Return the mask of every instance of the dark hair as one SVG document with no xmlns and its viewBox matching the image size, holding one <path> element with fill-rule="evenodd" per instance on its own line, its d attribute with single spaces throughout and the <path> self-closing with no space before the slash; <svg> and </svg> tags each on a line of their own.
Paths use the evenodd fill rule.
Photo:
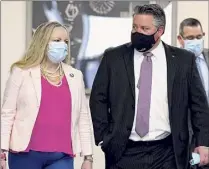
<svg viewBox="0 0 209 169">
<path fill-rule="evenodd" d="M 202 30 L 202 26 L 200 22 L 200 21 L 194 18 L 186 18 L 188 19 L 184 19 L 180 24 L 179 30 L 179 34 L 182 35 L 184 34 L 184 30 L 183 32 L 184 27 L 188 26 L 193 27 L 195 27 L 200 26 Z"/>
<path fill-rule="evenodd" d="M 134 13 L 133 15 L 141 14 L 145 14 L 152 15 L 155 21 L 155 26 L 158 27 L 163 26 L 165 29 L 166 22 L 166 18 L 164 10 L 162 9 L 160 5 L 156 4 L 145 4 L 147 5 L 136 6 L 134 9 Z"/>
</svg>

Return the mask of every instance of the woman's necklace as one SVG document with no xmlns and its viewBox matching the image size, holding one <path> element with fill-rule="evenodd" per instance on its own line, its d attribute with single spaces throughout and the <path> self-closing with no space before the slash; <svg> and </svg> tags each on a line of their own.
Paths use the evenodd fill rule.
<svg viewBox="0 0 209 169">
<path fill-rule="evenodd" d="M 59 87 L 62 85 L 62 78 L 64 73 L 62 69 L 61 64 L 59 64 L 59 65 L 56 69 L 56 70 L 52 72 L 47 70 L 42 67 L 41 68 L 41 72 L 44 77 L 50 84 L 54 86 Z M 55 78 L 55 80 L 52 80 L 52 78 Z M 57 82 L 58 80 L 58 84 Z"/>
</svg>

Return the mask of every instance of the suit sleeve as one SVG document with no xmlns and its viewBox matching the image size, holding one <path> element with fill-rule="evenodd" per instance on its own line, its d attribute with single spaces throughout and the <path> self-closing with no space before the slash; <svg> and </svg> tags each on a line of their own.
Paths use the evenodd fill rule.
<svg viewBox="0 0 209 169">
<path fill-rule="evenodd" d="M 108 129 L 108 93 L 109 75 L 107 61 L 107 54 L 105 51 L 104 54 L 103 58 L 99 67 L 96 75 L 94 81 L 92 88 L 90 99 L 90 104 L 91 114 L 93 123 L 95 142 L 97 146 L 101 141 L 102 141 L 105 134 L 107 133 Z"/>
<path fill-rule="evenodd" d="M 192 127 L 193 127 L 194 135 L 196 142 L 196 146 L 209 146 L 209 106 L 208 104 L 206 95 L 203 87 L 195 61 L 195 57 L 193 57 L 192 62 L 191 71 L 189 92 L 189 96 L 191 113 Z"/>
</svg>

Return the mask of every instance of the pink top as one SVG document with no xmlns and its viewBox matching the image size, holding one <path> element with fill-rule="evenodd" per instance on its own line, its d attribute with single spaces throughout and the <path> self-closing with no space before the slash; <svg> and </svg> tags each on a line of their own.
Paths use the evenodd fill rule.
<svg viewBox="0 0 209 169">
<path fill-rule="evenodd" d="M 40 108 L 32 134 L 30 142 L 28 148 L 25 150 L 27 151 L 31 150 L 45 152 L 62 152 L 68 154 L 73 155 L 72 147 L 71 132 L 71 95 L 69 87 L 65 75 L 62 80 L 62 86 L 58 87 L 51 85 L 45 78 L 41 77 L 42 90 L 42 94 Z"/>
</svg>

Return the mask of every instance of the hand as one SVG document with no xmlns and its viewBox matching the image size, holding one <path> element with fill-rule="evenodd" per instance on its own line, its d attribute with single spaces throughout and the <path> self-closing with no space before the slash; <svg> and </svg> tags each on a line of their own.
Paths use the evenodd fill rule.
<svg viewBox="0 0 209 169">
<path fill-rule="evenodd" d="M 195 148 L 194 152 L 199 154 L 200 156 L 200 162 L 199 166 L 203 166 L 209 164 L 209 147 L 202 146 L 198 146 L 200 147 Z"/>
<path fill-rule="evenodd" d="M 6 169 L 6 161 L 5 160 L 1 160 L 0 162 L 1 164 L 1 168 L 0 169 Z"/>
<path fill-rule="evenodd" d="M 84 160 L 83 165 L 82 163 L 81 169 L 93 169 L 93 165 L 92 162 L 88 161 L 89 160 Z"/>
</svg>

